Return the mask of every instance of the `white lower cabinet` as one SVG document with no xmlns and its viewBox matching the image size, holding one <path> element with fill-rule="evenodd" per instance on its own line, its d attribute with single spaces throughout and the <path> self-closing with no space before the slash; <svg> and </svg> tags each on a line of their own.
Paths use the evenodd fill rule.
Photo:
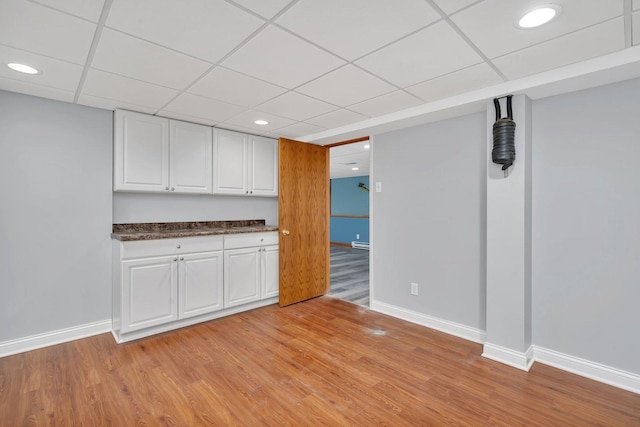
<svg viewBox="0 0 640 427">
<path fill-rule="evenodd" d="M 228 236 L 209 236 L 123 242 L 113 240 L 113 334 L 118 342 L 123 342 L 277 302 L 278 292 L 278 232 L 237 234 Z"/>
<path fill-rule="evenodd" d="M 178 276 L 179 290 L 178 303 L 178 317 L 182 319 L 196 316 L 223 309 L 223 253 L 219 251 L 206 253 L 191 254 L 179 257 Z"/>
<path fill-rule="evenodd" d="M 262 265 L 261 286 L 261 298 L 279 297 L 279 245 L 271 245 L 262 248 L 262 254 L 261 259 Z"/>
<path fill-rule="evenodd" d="M 178 319 L 177 300 L 177 267 L 173 257 L 160 257 L 156 258 L 143 258 L 129 260 L 122 262 L 122 291 L 123 295 L 122 304 L 122 332 L 128 332 L 174 321 Z"/>
<path fill-rule="evenodd" d="M 262 233 L 235 235 L 226 235 L 224 242 L 225 270 L 224 279 L 225 307 L 232 307 L 250 302 L 279 296 L 278 265 L 278 232 L 270 232 Z"/>
<path fill-rule="evenodd" d="M 224 288 L 224 301 L 225 307 L 231 307 L 244 304 L 250 302 L 260 300 L 260 254 L 257 247 L 244 249 L 224 250 L 225 261 Z"/>
</svg>

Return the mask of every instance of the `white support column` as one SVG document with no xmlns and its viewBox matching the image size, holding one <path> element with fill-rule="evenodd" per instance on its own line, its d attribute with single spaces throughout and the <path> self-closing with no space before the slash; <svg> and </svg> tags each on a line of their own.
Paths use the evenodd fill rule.
<svg viewBox="0 0 640 427">
<path fill-rule="evenodd" d="M 522 94 L 512 98 L 513 117 L 516 124 L 515 137 L 516 159 L 506 178 L 500 165 L 494 164 L 490 156 L 493 144 L 492 127 L 495 120 L 495 112 L 493 101 L 487 104 L 487 285 L 486 323 L 487 337 L 482 356 L 487 357 L 527 371 L 532 364 L 531 331 L 531 210 L 531 181 L 532 177 L 531 142 L 531 100 Z M 502 117 L 506 117 L 506 100 L 502 99 Z"/>
</svg>

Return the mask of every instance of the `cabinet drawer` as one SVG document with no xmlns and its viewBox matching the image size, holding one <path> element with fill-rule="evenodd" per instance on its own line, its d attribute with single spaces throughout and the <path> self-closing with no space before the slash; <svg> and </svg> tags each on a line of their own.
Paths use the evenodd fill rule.
<svg viewBox="0 0 640 427">
<path fill-rule="evenodd" d="M 223 236 L 204 236 L 166 239 L 131 241 L 121 242 L 121 246 L 120 255 L 121 259 L 126 259 L 144 257 L 159 256 L 200 252 L 219 251 L 223 249 Z"/>
<path fill-rule="evenodd" d="M 270 245 L 278 245 L 278 232 L 266 232 L 264 233 L 251 233 L 231 235 L 225 235 L 224 240 L 224 249 L 232 249 L 263 246 Z"/>
</svg>

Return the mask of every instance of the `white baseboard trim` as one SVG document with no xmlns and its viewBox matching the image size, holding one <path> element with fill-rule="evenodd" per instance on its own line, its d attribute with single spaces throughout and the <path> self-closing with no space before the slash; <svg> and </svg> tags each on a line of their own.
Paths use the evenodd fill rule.
<svg viewBox="0 0 640 427">
<path fill-rule="evenodd" d="M 483 351 L 482 356 L 490 359 L 528 372 L 534 362 L 534 349 L 531 345 L 526 352 L 520 352 L 507 348 L 493 344 L 485 343 L 483 347 Z"/>
<path fill-rule="evenodd" d="M 59 330 L 49 332 L 8 341 L 0 342 L 0 357 L 4 357 L 24 352 L 54 345 L 79 339 L 103 333 L 110 332 L 112 328 L 112 319 L 100 321 Z"/>
<path fill-rule="evenodd" d="M 484 343 L 486 338 L 486 332 L 475 328 L 446 320 L 441 319 L 389 304 L 376 301 L 371 301 L 370 308 L 372 310 L 440 331 L 452 335 L 478 343 Z"/>
<path fill-rule="evenodd" d="M 544 364 L 597 381 L 639 394 L 640 394 L 640 375 L 624 371 L 573 356 L 568 355 L 552 350 L 536 346 L 534 346 L 534 357 L 537 362 Z"/>
</svg>

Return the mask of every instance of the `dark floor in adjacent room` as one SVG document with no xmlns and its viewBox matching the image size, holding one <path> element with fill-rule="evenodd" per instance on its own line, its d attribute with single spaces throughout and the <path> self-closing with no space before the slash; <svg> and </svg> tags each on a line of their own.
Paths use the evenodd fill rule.
<svg viewBox="0 0 640 427">
<path fill-rule="evenodd" d="M 330 262 L 331 266 L 330 277 L 331 285 L 329 295 L 359 305 L 369 307 L 369 251 L 367 250 L 332 245 L 330 248 Z"/>
</svg>

